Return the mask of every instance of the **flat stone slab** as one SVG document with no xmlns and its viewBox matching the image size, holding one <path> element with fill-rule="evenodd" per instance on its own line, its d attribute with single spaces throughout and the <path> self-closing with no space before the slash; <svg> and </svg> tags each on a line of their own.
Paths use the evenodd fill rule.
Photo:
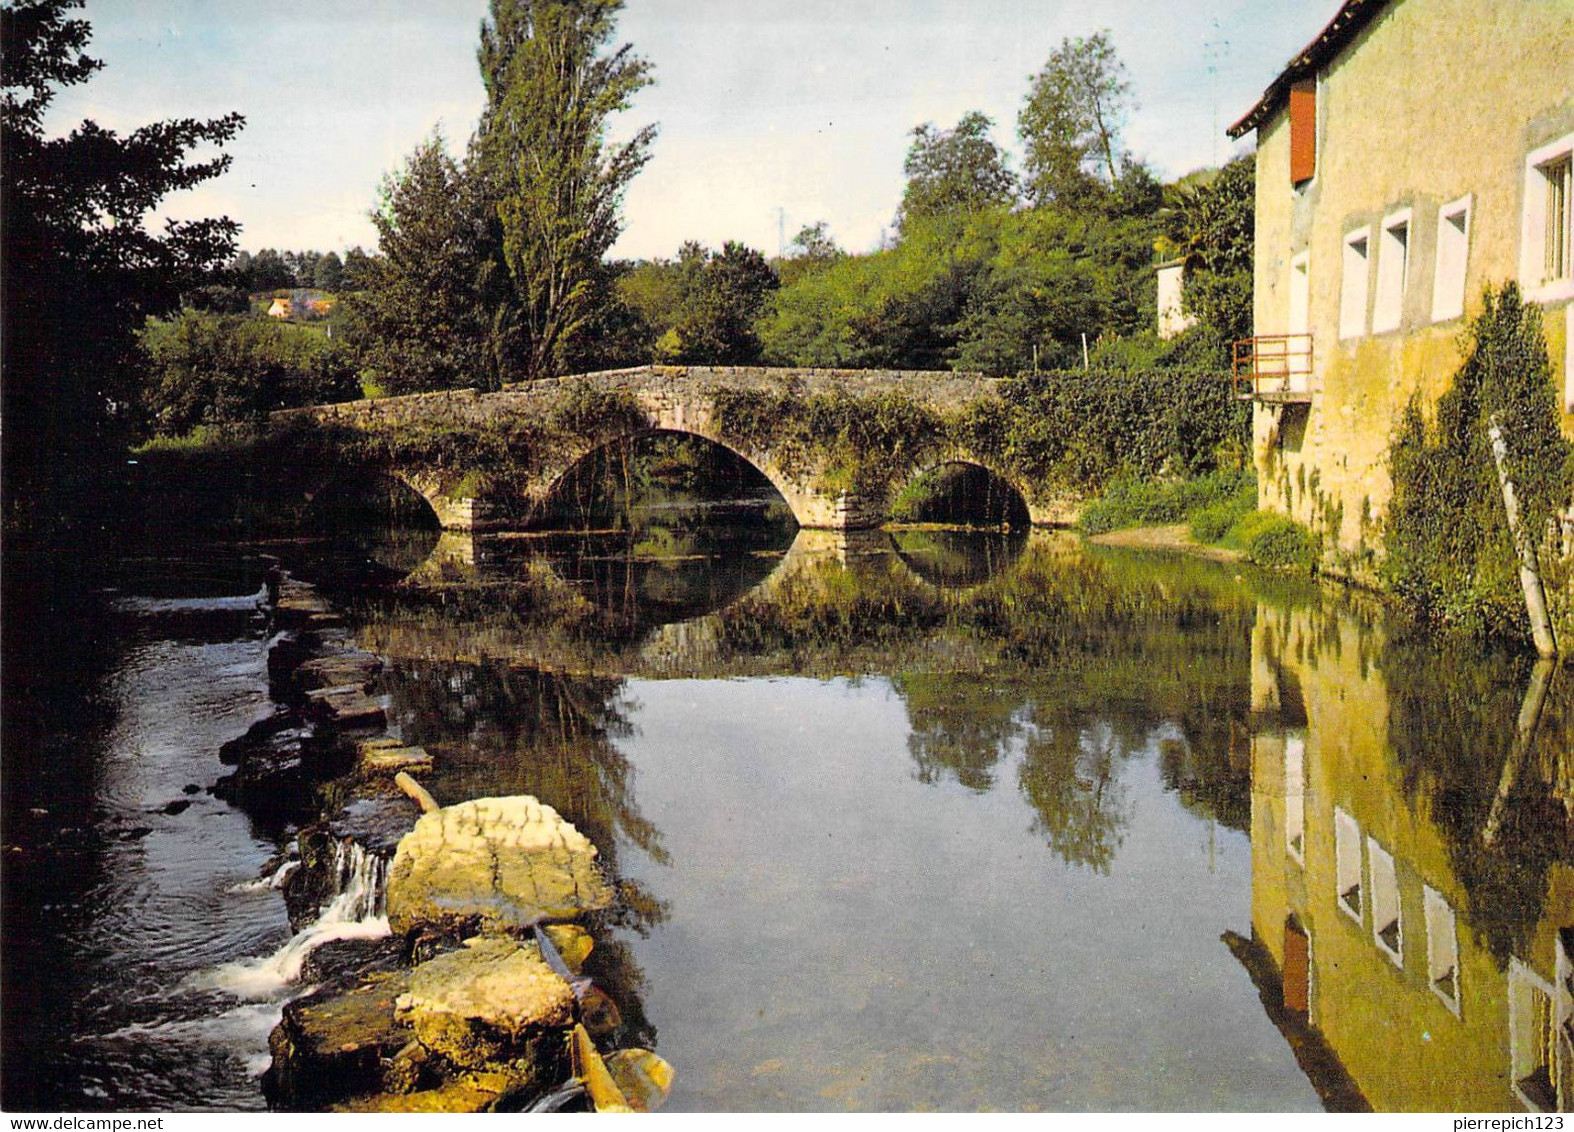
<svg viewBox="0 0 1574 1132">
<path fill-rule="evenodd" d="M 399 740 L 387 737 L 363 741 L 356 747 L 360 770 L 365 774 L 391 776 L 400 772 L 418 774 L 431 770 L 433 763 L 432 757 L 423 747 L 403 744 Z"/>
<path fill-rule="evenodd" d="M 613 893 L 596 865 L 597 849 L 555 810 L 529 795 L 475 799 L 423 815 L 399 844 L 389 873 L 387 907 L 392 929 L 398 934 L 422 924 L 451 928 L 476 926 L 484 930 L 516 930 L 547 920 L 566 920 L 610 905 Z"/>
<path fill-rule="evenodd" d="M 364 691 L 370 690 L 383 666 L 381 658 L 372 653 L 361 650 L 350 650 L 303 661 L 294 671 L 291 681 L 299 692 L 306 693 L 319 689 L 356 685 Z"/>
<path fill-rule="evenodd" d="M 383 727 L 386 722 L 385 710 L 381 704 L 368 696 L 358 684 L 316 690 L 307 694 L 307 713 L 324 723 L 341 728 L 364 728 Z"/>
<path fill-rule="evenodd" d="M 408 989 L 397 998 L 396 1017 L 411 1026 L 420 1044 L 458 1066 L 471 1069 L 508 1067 L 529 1077 L 551 1043 L 562 1046 L 562 1032 L 573 1023 L 575 997 L 569 984 L 548 966 L 534 943 L 521 943 L 507 936 L 485 936 L 467 940 L 465 947 L 422 963 L 410 972 Z"/>
</svg>

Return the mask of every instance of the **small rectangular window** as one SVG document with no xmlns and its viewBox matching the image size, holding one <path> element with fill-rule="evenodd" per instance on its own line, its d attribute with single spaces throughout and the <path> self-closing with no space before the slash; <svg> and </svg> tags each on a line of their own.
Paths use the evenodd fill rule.
<svg viewBox="0 0 1574 1132">
<path fill-rule="evenodd" d="M 1362 916 L 1363 902 L 1361 848 L 1361 831 L 1354 818 L 1345 811 L 1335 808 L 1336 888 L 1337 902 L 1342 911 L 1359 922 Z"/>
<path fill-rule="evenodd" d="M 1570 278 L 1571 255 L 1570 242 L 1571 223 L 1570 208 L 1574 196 L 1571 192 L 1571 174 L 1574 170 L 1574 162 L 1567 155 L 1539 168 L 1545 182 L 1546 200 L 1543 255 L 1543 284 Z"/>
<path fill-rule="evenodd" d="M 1460 994 L 1456 918 L 1453 910 L 1441 894 L 1429 886 L 1423 886 L 1424 914 L 1427 939 L 1428 983 L 1433 991 L 1456 1016 L 1460 1010 Z"/>
<path fill-rule="evenodd" d="M 1511 1078 L 1515 1092 L 1531 1111 L 1558 1111 L 1557 1087 L 1559 1054 L 1558 1033 L 1560 1020 L 1554 989 L 1517 958 L 1511 958 L 1508 983 L 1510 1012 Z"/>
<path fill-rule="evenodd" d="M 1316 166 L 1316 79 L 1312 78 L 1293 83 L 1289 93 L 1290 142 L 1290 167 L 1292 184 L 1299 185 L 1314 177 Z"/>
<path fill-rule="evenodd" d="M 1530 153 L 1525 162 L 1524 203 L 1520 256 L 1520 281 L 1528 300 L 1545 303 L 1574 297 L 1574 214 L 1574 132 Z"/>
<path fill-rule="evenodd" d="M 1291 858 L 1304 863 L 1305 810 L 1304 736 L 1286 736 L 1285 743 L 1285 778 L 1286 846 Z"/>
<path fill-rule="evenodd" d="M 1367 848 L 1371 879 L 1371 901 L 1373 936 L 1380 950 L 1384 952 L 1396 966 L 1402 966 L 1402 941 L 1403 935 L 1402 906 L 1393 856 L 1374 840 L 1368 837 Z"/>
<path fill-rule="evenodd" d="M 1400 325 L 1408 276 L 1408 264 L 1410 221 L 1410 210 L 1385 218 L 1381 228 L 1377 274 L 1377 286 L 1372 321 L 1373 333 L 1394 330 Z"/>
<path fill-rule="evenodd" d="M 1340 313 L 1340 338 L 1345 339 L 1365 334 L 1368 290 L 1369 229 L 1364 228 L 1346 236 L 1344 245 Z"/>
<path fill-rule="evenodd" d="M 1445 321 L 1459 317 L 1463 315 L 1469 240 L 1470 197 L 1443 206 L 1439 211 L 1432 311 L 1432 321 Z"/>
</svg>

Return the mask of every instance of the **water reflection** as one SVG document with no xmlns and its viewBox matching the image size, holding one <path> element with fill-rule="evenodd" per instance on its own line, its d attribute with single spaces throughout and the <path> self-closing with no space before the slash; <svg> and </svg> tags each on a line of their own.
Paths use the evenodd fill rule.
<svg viewBox="0 0 1574 1132">
<path fill-rule="evenodd" d="M 993 532 L 938 529 L 901 529 L 891 532 L 890 538 L 899 557 L 905 565 L 926 582 L 939 587 L 964 587 L 977 585 L 1001 574 L 1020 556 L 1028 541 L 1027 527 L 1017 527 L 1008 530 Z"/>
<path fill-rule="evenodd" d="M 1253 695 L 1265 718 L 1300 715 L 1300 723 L 1265 727 L 1252 740 L 1253 943 L 1268 1004 L 1327 1051 L 1326 1059 L 1377 1109 L 1564 1111 L 1574 1104 L 1574 825 L 1574 681 L 1520 658 L 1447 651 L 1345 610 L 1263 607 L 1253 639 Z"/>
</svg>

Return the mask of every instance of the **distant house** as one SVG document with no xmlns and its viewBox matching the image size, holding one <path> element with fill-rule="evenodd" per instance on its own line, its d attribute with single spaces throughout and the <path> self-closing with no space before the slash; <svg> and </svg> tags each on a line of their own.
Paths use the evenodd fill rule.
<svg viewBox="0 0 1574 1132">
<path fill-rule="evenodd" d="M 1174 260 L 1157 265 L 1157 313 L 1159 338 L 1167 340 L 1176 337 L 1195 324 L 1195 318 L 1184 311 L 1183 300 L 1185 260 Z"/>
<path fill-rule="evenodd" d="M 268 317 L 284 320 L 289 320 L 292 315 L 292 300 L 285 297 L 276 297 L 272 301 L 266 313 Z"/>
<path fill-rule="evenodd" d="M 1392 495 L 1386 456 L 1396 419 L 1417 392 L 1429 409 L 1449 386 L 1460 362 L 1461 331 L 1480 307 L 1483 288 L 1517 280 L 1526 299 L 1541 306 L 1567 434 L 1574 435 L 1574 253 L 1570 243 L 1574 222 L 1574 11 L 1568 0 L 1344 0 L 1327 26 L 1298 54 L 1229 133 L 1257 133 L 1253 340 L 1237 344 L 1238 371 L 1251 378 L 1260 503 L 1323 530 L 1331 547 L 1357 551 Z"/>
</svg>

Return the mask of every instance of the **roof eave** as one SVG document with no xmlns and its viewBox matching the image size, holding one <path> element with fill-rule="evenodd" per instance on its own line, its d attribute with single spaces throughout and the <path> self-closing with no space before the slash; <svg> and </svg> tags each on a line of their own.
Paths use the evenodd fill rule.
<svg viewBox="0 0 1574 1132">
<path fill-rule="evenodd" d="M 1228 136 L 1234 139 L 1259 126 L 1279 108 L 1292 84 L 1318 71 L 1331 60 L 1373 19 L 1389 0 L 1343 0 L 1339 10 L 1317 36 L 1291 60 L 1247 113 L 1227 129 Z"/>
</svg>

